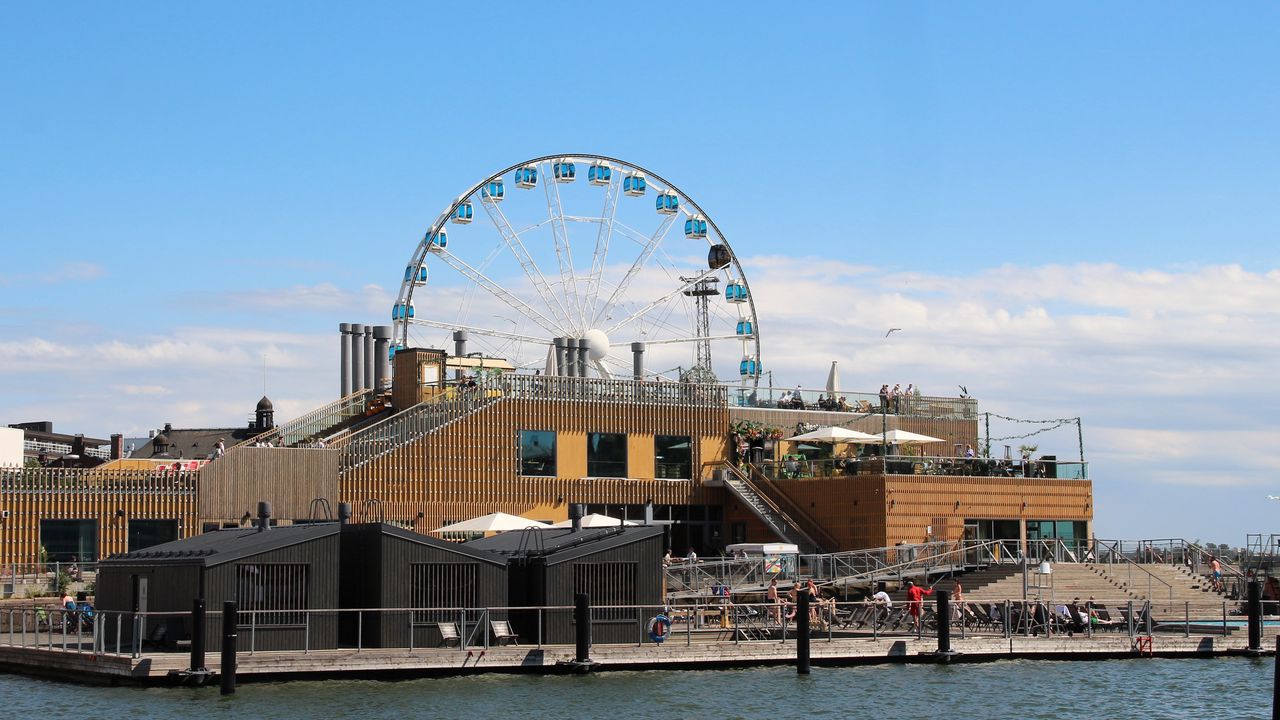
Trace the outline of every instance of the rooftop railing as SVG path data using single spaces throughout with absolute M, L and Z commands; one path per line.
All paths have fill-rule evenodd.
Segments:
M 846 392 L 830 393 L 824 390 L 769 388 L 738 385 L 727 385 L 730 406 L 793 410 L 801 410 L 876 414 L 902 415 L 940 419 L 974 419 L 978 417 L 976 399 L 911 394 L 885 400 L 875 393 Z
M 195 491 L 200 471 L 172 470 L 165 466 L 158 466 L 153 469 L 140 470 L 55 468 L 0 467 L 0 495 L 23 493 L 65 494 L 76 493 L 89 497 L 102 493 L 144 493 L 161 495 L 168 494 L 192 495 Z
M 846 476 L 884 472 L 888 474 L 946 476 L 1047 478 L 1058 479 L 1088 479 L 1088 462 L 1040 460 L 1022 461 L 987 458 L 963 458 L 931 456 L 890 455 L 884 459 L 874 456 L 809 460 L 802 457 L 793 457 L 756 464 L 757 468 L 770 480 L 788 480 L 819 477 Z
M 364 413 L 369 402 L 374 396 L 374 390 L 364 389 L 355 392 L 258 435 L 245 440 L 234 447 L 240 447 L 265 444 L 276 445 L 282 440 L 284 445 L 295 445 L 317 436 L 347 421 Z
M 545 399 L 723 407 L 728 404 L 728 390 L 725 386 L 625 379 L 572 378 L 568 377 L 511 374 L 487 380 L 482 389 L 511 397 Z
M 60 455 L 66 455 L 72 453 L 72 448 L 70 444 L 24 439 L 23 444 L 24 452 L 45 453 L 54 453 Z M 85 449 L 85 455 L 100 459 L 110 459 L 110 450 L 96 447 L 90 447 Z

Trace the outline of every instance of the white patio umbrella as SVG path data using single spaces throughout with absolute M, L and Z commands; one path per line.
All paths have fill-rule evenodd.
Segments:
M 840 386 L 837 360 L 832 362 L 825 388 L 829 396 L 833 398 L 840 393 Z
M 892 429 L 883 434 L 884 441 L 890 444 L 925 444 L 939 442 L 947 442 L 942 439 L 899 429 Z M 881 434 L 875 435 L 876 441 L 881 441 Z
M 546 528 L 550 526 L 546 523 L 501 512 L 496 512 L 487 515 L 447 525 L 436 529 L 435 532 L 500 532 L 523 529 L 529 527 Z
M 861 443 L 878 443 L 882 441 L 879 435 L 874 435 L 838 426 L 821 427 L 810 432 L 788 438 L 786 440 L 801 442 L 806 441 L 832 443 L 842 442 Z
M 631 521 L 626 521 L 603 514 L 592 513 L 582 516 L 581 526 L 585 528 L 616 527 L 621 525 L 630 526 L 635 526 L 639 524 Z M 551 528 L 567 528 L 572 527 L 572 519 L 551 524 Z

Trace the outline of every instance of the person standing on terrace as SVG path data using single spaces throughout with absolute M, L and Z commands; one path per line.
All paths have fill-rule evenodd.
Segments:
M 892 410 L 894 414 L 900 414 L 900 403 L 901 395 L 900 384 L 895 384 L 890 391 L 889 396 L 892 402 L 893 410 Z
M 882 412 L 887 413 L 889 410 L 889 405 L 890 393 L 889 386 L 887 384 L 883 384 L 879 392 L 880 402 Z

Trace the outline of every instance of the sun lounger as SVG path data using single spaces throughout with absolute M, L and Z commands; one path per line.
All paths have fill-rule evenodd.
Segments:
M 441 637 L 438 647 L 459 646 L 461 642 L 461 638 L 456 623 L 443 623 L 436 623 Z
M 508 621 L 502 620 L 490 621 L 491 630 L 498 645 L 501 646 L 510 643 L 514 644 L 518 646 L 518 635 L 511 630 Z

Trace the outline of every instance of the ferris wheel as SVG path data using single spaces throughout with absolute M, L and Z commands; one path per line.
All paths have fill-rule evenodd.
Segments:
M 634 164 L 598 155 L 571 154 L 540 157 L 508 167 L 471 186 L 432 223 L 410 257 L 392 314 L 395 330 L 392 354 L 402 347 L 447 347 L 453 332 L 465 331 L 480 355 L 505 358 L 518 369 L 551 369 L 555 338 L 585 339 L 592 376 L 632 378 L 632 343 L 644 343 L 644 378 L 689 379 L 699 382 L 735 381 L 754 387 L 762 372 L 758 324 L 754 301 L 739 259 L 708 214 L 672 183 Z

